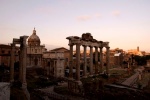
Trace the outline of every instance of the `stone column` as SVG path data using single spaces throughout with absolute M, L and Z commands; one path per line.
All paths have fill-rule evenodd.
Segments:
M 19 77 L 22 83 L 22 88 L 25 84 L 25 88 L 27 84 L 26 83 L 26 64 L 27 56 L 26 58 L 27 54 L 26 38 L 27 40 L 28 36 L 27 36 L 20 36 L 20 39 L 17 40 L 18 44 L 20 44 L 20 59 L 19 57 L 20 63 L 19 74 L 21 75 L 18 75 L 22 77 Z
M 83 77 L 85 77 L 86 79 L 87 75 L 87 61 L 86 54 L 86 50 L 87 46 L 83 46 L 84 48 L 84 62 L 83 73 Z
M 98 74 L 98 47 L 95 47 L 95 74 Z
M 109 52 L 110 47 L 106 47 L 107 51 L 106 52 L 106 74 L 109 74 L 109 70 L 110 60 L 109 55 L 110 57 Z
M 11 45 L 11 60 L 10 73 L 10 82 L 14 82 L 14 59 L 15 53 L 14 55 L 15 49 L 15 44 L 13 42 Z
M 26 50 L 27 48 L 26 43 L 26 39 L 23 38 L 23 42 L 22 46 L 23 44 L 22 49 L 22 83 L 23 85 L 27 85 L 26 80 L 26 54 L 27 56 Z
M 19 81 L 22 82 L 22 73 L 23 63 L 22 60 L 23 62 L 22 56 L 23 58 L 23 52 L 22 45 L 20 46 L 19 59 Z
M 73 45 L 72 44 L 68 46 L 70 46 L 70 56 L 69 69 L 69 78 L 72 79 L 73 79 Z
M 76 45 L 76 81 L 80 81 L 80 44 L 78 42 Z
M 26 39 L 29 37 L 27 36 L 21 36 L 20 39 L 20 43 L 21 47 L 20 45 L 21 55 L 22 60 L 21 58 L 22 61 L 21 63 L 22 65 L 22 89 L 24 93 L 26 96 L 27 100 L 30 100 L 30 95 L 27 89 L 26 75 L 26 66 L 27 68 L 26 64 L 27 56 L 26 58 L 27 54 L 27 50 Z
M 103 63 L 103 47 L 100 47 L 100 73 L 102 73 Z
M 93 73 L 93 48 L 94 47 L 90 46 L 90 74 L 92 77 Z

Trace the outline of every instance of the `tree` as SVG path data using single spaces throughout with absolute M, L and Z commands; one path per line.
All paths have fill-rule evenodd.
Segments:
M 149 55 L 147 56 L 140 56 L 136 55 L 135 54 L 134 59 L 137 63 L 139 65 L 146 65 L 147 61 L 148 59 L 149 61 L 150 57 Z

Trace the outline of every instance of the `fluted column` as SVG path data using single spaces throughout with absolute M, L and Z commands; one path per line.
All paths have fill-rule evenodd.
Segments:
M 100 47 L 100 73 L 102 73 L 103 63 L 103 47 Z
M 109 52 L 110 47 L 106 47 L 107 51 L 106 52 L 106 74 L 109 74 L 109 70 L 110 60 L 109 55 L 110 57 Z
M 94 47 L 90 46 L 90 75 L 93 75 L 93 48 Z
M 98 47 L 95 47 L 95 74 L 98 74 Z
M 15 44 L 13 42 L 11 45 L 11 60 L 10 73 L 10 82 L 14 82 L 14 59 L 15 53 L 14 55 L 15 49 Z
M 83 77 L 86 77 L 87 75 L 87 63 L 86 50 L 87 46 L 83 46 L 84 48 L 84 62 L 83 73 Z
M 73 79 L 73 45 L 72 44 L 68 46 L 70 46 L 70 55 L 69 68 L 69 78 Z
M 76 80 L 79 81 L 80 81 L 80 44 L 78 42 L 76 45 Z

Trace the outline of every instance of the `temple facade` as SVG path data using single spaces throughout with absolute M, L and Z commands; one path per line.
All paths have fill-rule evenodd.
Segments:
M 102 72 L 103 62 L 103 49 L 105 46 L 106 50 L 106 74 L 109 74 L 109 65 L 110 61 L 109 56 L 109 51 L 110 47 L 109 46 L 109 42 L 97 41 L 99 40 L 94 39 L 92 35 L 89 33 L 83 33 L 81 37 L 75 36 L 70 36 L 65 39 L 68 39 L 69 40 L 69 44 L 68 44 L 70 48 L 70 53 L 69 70 L 69 76 L 71 80 L 73 77 L 73 46 L 76 46 L 76 69 L 75 67 L 76 71 L 76 76 L 75 80 L 78 81 L 80 81 L 80 68 L 81 60 L 80 62 L 81 58 L 80 51 L 80 46 L 83 46 L 84 50 L 83 59 L 84 57 L 83 61 L 84 63 L 83 70 L 83 77 L 87 77 L 88 76 L 87 73 L 87 57 L 86 53 L 87 51 L 87 47 L 90 47 L 90 54 L 89 71 L 89 76 L 92 76 L 93 74 L 97 75 L 99 71 L 100 73 Z M 93 60 L 93 50 L 95 47 L 95 67 L 94 69 Z M 100 67 L 98 64 L 98 48 L 100 52 Z

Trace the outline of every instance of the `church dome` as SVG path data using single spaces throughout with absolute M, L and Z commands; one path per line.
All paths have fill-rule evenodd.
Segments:
M 40 44 L 40 39 L 36 34 L 36 32 L 35 27 L 32 34 L 28 39 L 28 45 L 35 46 L 39 46 Z

